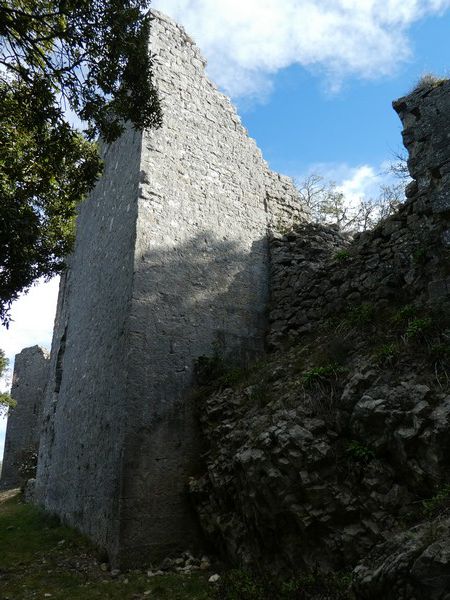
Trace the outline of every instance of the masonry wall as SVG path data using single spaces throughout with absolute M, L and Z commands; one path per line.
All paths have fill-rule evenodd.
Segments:
M 17 487 L 25 483 L 25 477 L 19 470 L 25 459 L 30 459 L 32 454 L 37 452 L 39 440 L 40 422 L 44 394 L 48 376 L 49 357 L 47 351 L 37 346 L 23 349 L 15 358 L 13 380 L 11 395 L 17 403 L 16 407 L 10 410 L 8 417 L 0 487 L 6 489 Z
M 267 227 L 286 225 L 303 218 L 291 180 L 270 172 L 254 141 L 249 138 L 229 100 L 218 91 L 204 74 L 205 62 L 184 29 L 155 12 L 150 47 L 155 56 L 155 76 L 163 106 L 163 128 L 142 135 L 130 133 L 107 151 L 105 175 L 80 213 L 76 249 L 62 289 L 52 352 L 52 372 L 57 388 L 47 398 L 44 439 L 41 448 L 38 482 L 38 501 L 80 528 L 108 550 L 113 561 L 123 565 L 149 562 L 199 544 L 199 535 L 187 493 L 187 481 L 199 471 L 201 451 L 191 391 L 195 358 L 217 352 L 241 364 L 264 350 L 269 267 Z
M 133 252 L 135 237 L 141 142 L 141 135 L 129 130 L 120 140 L 104 151 L 105 168 L 103 176 L 88 200 L 80 206 L 75 249 L 61 283 L 52 346 L 49 384 L 45 402 L 35 495 L 38 502 L 93 538 L 99 545 L 113 550 L 117 542 L 120 477 L 124 415 L 127 409 L 126 370 L 128 347 L 128 319 L 133 277 Z
M 141 180 L 135 256 L 135 275 L 130 320 L 130 357 L 128 379 L 128 433 L 125 445 L 121 543 L 130 562 L 148 550 L 152 556 L 161 556 L 174 550 L 174 543 L 180 551 L 196 535 L 187 494 L 187 480 L 198 471 L 200 450 L 195 408 L 189 398 L 194 361 L 201 355 L 211 355 L 216 351 L 241 363 L 263 351 L 268 293 L 268 248 L 266 233 L 269 221 L 288 222 L 299 215 L 299 202 L 295 211 L 283 205 L 282 196 L 294 198 L 295 191 L 291 181 L 270 172 L 253 140 L 249 138 L 228 98 L 220 94 L 204 73 L 204 61 L 192 41 L 182 29 L 159 13 L 153 24 L 151 49 L 156 57 L 155 73 L 163 106 L 164 126 L 160 131 L 144 133 L 141 170 L 145 175 Z
M 204 528 L 215 548 L 222 549 L 233 564 L 276 574 L 282 582 L 301 573 L 349 572 L 361 561 L 352 574 L 354 598 L 369 600 L 411 598 L 444 598 L 448 590 L 450 566 L 449 538 L 450 524 L 447 499 L 440 503 L 443 488 L 450 479 L 450 381 L 448 376 L 450 352 L 450 206 L 448 202 L 450 181 L 450 81 L 425 81 L 410 94 L 394 103 L 403 125 L 403 137 L 408 150 L 411 181 L 400 209 L 372 230 L 348 238 L 333 227 L 306 223 L 285 234 L 271 235 L 271 292 L 269 344 L 272 350 L 245 381 L 222 387 L 201 399 L 201 423 L 208 442 L 203 475 L 191 481 L 192 495 Z
M 317 323 L 352 310 L 360 310 L 361 304 L 368 303 L 380 310 L 393 302 L 413 297 L 415 301 L 443 301 L 450 296 L 450 279 L 448 269 L 450 242 L 450 153 L 449 149 L 450 129 L 450 81 L 424 82 L 409 95 L 399 99 L 393 105 L 403 124 L 402 137 L 409 154 L 408 165 L 412 180 L 405 190 L 406 200 L 395 214 L 381 222 L 372 230 L 356 234 L 351 242 L 333 228 L 307 224 L 303 224 L 288 233 L 271 235 L 271 276 L 270 331 L 268 342 L 271 348 L 289 346 L 314 329 Z

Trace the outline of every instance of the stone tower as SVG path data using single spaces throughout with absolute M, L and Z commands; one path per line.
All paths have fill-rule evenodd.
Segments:
M 20 468 L 23 462 L 33 453 L 37 452 L 39 441 L 40 423 L 43 399 L 48 377 L 49 358 L 47 352 L 38 346 L 23 349 L 15 358 L 13 380 L 11 394 L 13 399 L 17 402 L 17 406 L 9 412 L 6 433 L 4 455 L 0 486 L 4 489 L 18 487 L 24 483 L 26 478 L 20 473 Z
M 253 140 L 248 137 L 232 105 L 204 75 L 205 62 L 185 31 L 160 13 L 154 13 L 150 46 L 156 61 L 154 75 L 162 101 L 164 125 L 159 131 L 140 132 L 129 129 L 116 143 L 104 149 L 105 171 L 90 198 L 80 208 L 75 249 L 60 289 L 52 348 L 49 384 L 45 401 L 35 500 L 90 536 L 96 543 L 107 549 L 114 564 L 141 564 L 196 545 L 199 536 L 186 493 L 186 482 L 198 469 L 201 452 L 191 391 L 194 359 L 218 351 L 242 361 L 262 351 L 265 331 L 269 268 L 267 230 L 273 224 L 285 225 L 302 216 L 296 192 L 290 180 L 269 171 Z

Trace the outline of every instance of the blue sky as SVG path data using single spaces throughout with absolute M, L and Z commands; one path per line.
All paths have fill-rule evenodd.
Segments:
M 408 92 L 423 73 L 432 72 L 441 75 L 450 75 L 450 0 L 244 0 L 154 0 L 153 5 L 179 21 L 194 39 L 208 61 L 209 74 L 233 100 L 250 135 L 255 138 L 273 170 L 299 178 L 313 171 L 335 180 L 345 193 L 359 197 L 374 194 L 385 176 L 383 172 L 393 153 L 401 149 L 400 123 L 391 106 L 392 100 Z M 50 347 L 57 292 L 57 280 L 45 284 L 41 283 L 16 302 L 12 312 L 14 321 L 8 331 L 0 327 L 0 345 L 11 359 L 24 347 L 39 344 Z M 0 419 L 0 453 L 1 455 L 6 421 Z
M 450 74 L 450 9 L 442 16 L 430 17 L 413 25 L 409 32 L 413 54 L 395 73 L 368 81 L 353 75 L 344 81 L 340 90 L 333 92 L 328 89 L 322 73 L 295 64 L 278 72 L 273 79 L 273 91 L 265 103 L 250 102 L 244 98 L 238 100 L 239 113 L 251 136 L 255 138 L 272 168 L 292 176 L 300 176 L 316 165 L 332 165 L 345 164 L 355 166 L 362 164 L 379 165 L 390 158 L 392 153 L 402 148 L 400 121 L 391 106 L 393 100 L 407 93 L 423 73 L 431 72 L 442 75 Z

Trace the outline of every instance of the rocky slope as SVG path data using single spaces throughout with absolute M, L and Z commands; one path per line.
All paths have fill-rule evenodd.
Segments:
M 450 599 L 450 405 L 450 82 L 428 82 L 393 104 L 404 125 L 403 138 L 409 153 L 408 163 L 412 180 L 406 191 L 407 200 L 397 214 L 350 242 L 331 228 L 306 225 L 272 239 L 272 294 L 270 351 L 262 362 L 248 369 L 225 370 L 218 357 L 203 360 L 203 382 L 210 366 L 212 380 L 200 395 L 201 421 L 208 446 L 204 476 L 191 482 L 191 491 L 205 532 L 233 562 L 283 573 L 353 571 L 352 593 L 359 599 Z

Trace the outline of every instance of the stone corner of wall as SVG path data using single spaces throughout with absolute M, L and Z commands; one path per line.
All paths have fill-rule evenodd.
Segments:
M 269 232 L 273 233 L 278 229 L 289 229 L 294 227 L 300 223 L 309 222 L 310 218 L 306 207 L 302 204 L 298 190 L 292 177 L 272 171 L 267 167 L 266 182 L 266 198 L 268 217 L 268 222 Z
M 196 42 L 187 32 L 184 27 L 163 12 L 153 9 L 151 11 L 152 20 L 156 21 L 160 24 L 171 30 L 174 35 L 185 45 L 189 46 L 195 54 L 195 58 L 200 61 L 205 68 L 207 64 L 207 61 L 201 52 Z

